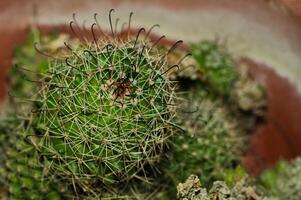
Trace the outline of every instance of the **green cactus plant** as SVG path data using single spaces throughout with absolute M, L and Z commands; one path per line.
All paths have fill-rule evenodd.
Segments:
M 206 40 L 195 44 L 191 45 L 191 51 L 192 55 L 196 62 L 197 67 L 202 73 L 201 77 L 210 87 L 211 92 L 220 95 L 228 97 L 232 89 L 233 89 L 233 85 L 236 80 L 238 75 L 235 68 L 235 64 L 233 59 L 223 45 L 215 41 Z
M 5 149 L 5 169 L 4 169 L 6 181 L 9 191 L 9 199 L 44 199 L 51 200 L 64 199 L 64 194 L 67 189 L 53 180 L 49 177 L 45 178 L 43 175 L 43 169 L 38 162 L 35 156 L 34 148 L 26 143 L 25 137 L 25 133 L 29 133 L 17 129 L 21 129 L 22 124 L 19 124 L 17 119 L 14 120 L 16 126 L 20 126 L 19 128 L 13 127 L 15 128 L 9 130 L 11 135 L 9 137 L 9 141 L 5 141 L 10 145 Z
M 192 173 L 200 176 L 201 182 L 206 186 L 211 184 L 216 180 L 222 180 L 229 179 L 225 173 L 239 165 L 239 158 L 242 152 L 243 142 L 244 140 L 234 119 L 228 111 L 222 105 L 219 101 L 213 101 L 205 97 L 208 95 L 203 85 L 196 85 L 183 93 L 186 98 L 182 107 L 184 111 L 178 113 L 179 124 L 182 124 L 183 128 L 186 132 L 175 138 L 169 154 L 169 163 L 167 164 L 166 173 L 171 180 L 171 185 L 175 185 L 187 179 Z M 170 196 L 171 195 L 176 193 L 173 191 L 169 191 Z
M 218 99 L 222 101 L 225 106 L 236 116 L 241 127 L 245 128 L 245 132 L 251 131 L 258 121 L 264 119 L 267 105 L 266 96 L 264 89 L 257 81 L 251 78 L 248 70 L 248 66 L 240 62 L 236 62 L 227 50 L 225 46 L 217 41 L 205 40 L 191 45 L 191 49 L 192 59 L 187 59 L 183 63 L 183 69 L 179 70 L 179 72 L 172 74 L 175 76 L 183 79 L 198 80 L 208 89 L 207 96 L 208 97 L 214 100 Z
M 15 125 L 13 116 L 9 115 L 7 109 L 5 109 L 3 105 L 1 105 L 0 118 L 0 156 L 1 154 L 0 161 L 0 199 L 5 199 L 8 194 L 7 182 L 5 174 L 5 164 L 6 160 L 4 155 L 6 150 L 9 145 L 7 142 L 7 140 L 10 133 L 11 135 L 11 131 Z
M 259 177 L 259 185 L 261 185 L 269 199 L 273 199 L 278 200 L 282 199 L 291 200 L 297 200 L 301 198 L 301 158 L 299 157 L 289 162 L 287 161 L 281 161 L 274 167 L 270 169 L 265 170 Z
M 169 52 L 160 52 L 146 41 L 138 39 L 139 33 L 136 38 L 129 37 L 127 41 L 120 40 L 113 32 L 113 37 L 109 37 L 104 41 L 96 42 L 94 34 L 94 42 L 83 42 L 76 47 L 69 48 L 71 52 L 63 58 L 50 59 L 49 70 L 41 75 L 39 92 L 36 97 L 36 107 L 30 116 L 32 122 L 31 127 L 35 133 L 28 135 L 40 158 L 46 171 L 71 183 L 74 187 L 76 192 L 90 192 L 98 196 L 99 185 L 109 190 L 135 180 L 150 183 L 157 164 L 161 159 L 170 138 L 174 134 L 176 125 L 172 122 L 175 115 L 175 84 L 166 77 L 170 67 L 166 62 L 166 57 Z
M 33 44 L 36 42 L 40 42 L 40 33 L 36 29 L 32 29 L 27 36 L 26 40 L 14 50 L 13 66 L 10 71 L 8 76 L 9 80 L 10 91 L 16 96 L 26 98 L 34 89 L 36 85 L 24 80 L 27 79 L 32 80 L 37 75 L 33 73 L 26 73 L 27 71 L 18 69 L 18 67 L 25 68 L 30 71 L 30 70 L 34 72 L 41 71 L 46 68 L 48 64 L 46 59 L 38 54 L 34 48 Z M 12 97 L 10 100 L 11 101 L 15 100 Z
M 191 78 L 199 74 L 199 80 L 203 81 L 210 88 L 210 97 L 221 97 L 229 101 L 224 103 L 230 103 L 232 107 L 239 110 L 233 111 L 236 112 L 242 111 L 244 112 L 248 112 L 255 117 L 264 117 L 266 109 L 266 95 L 264 90 L 261 85 L 250 77 L 247 66 L 241 63 L 236 63 L 232 56 L 230 55 L 225 46 L 216 41 L 205 40 L 192 45 L 191 48 L 192 55 L 196 66 L 182 72 L 189 74 Z M 250 123 L 252 127 L 255 123 Z
M 27 117 L 25 125 L 12 140 L 21 141 L 16 145 L 29 151 L 21 151 L 15 147 L 7 150 L 7 167 L 23 169 L 17 173 L 9 172 L 9 180 L 13 185 L 12 193 L 18 195 L 20 191 L 28 198 L 40 197 L 54 199 L 62 195 L 61 190 L 73 189 L 78 198 L 89 199 L 141 199 L 154 198 L 153 194 L 142 194 L 149 189 L 154 191 L 151 183 L 160 161 L 164 158 L 167 146 L 171 145 L 170 164 L 165 172 L 172 181 L 169 187 L 175 189 L 175 185 L 184 180 L 191 174 L 200 175 L 203 184 L 210 185 L 216 179 L 233 181 L 231 169 L 237 165 L 240 153 L 241 139 L 237 134 L 237 125 L 218 98 L 207 98 L 213 95 L 229 96 L 237 76 L 233 66 L 233 60 L 218 44 L 207 41 L 192 46 L 192 54 L 199 66 L 194 69 L 195 75 L 201 75 L 201 81 L 197 80 L 197 86 L 185 93 L 181 98 L 185 98 L 189 105 L 183 108 L 188 113 L 176 110 L 179 101 L 175 91 L 175 84 L 167 74 L 179 66 L 170 64 L 167 56 L 175 46 L 167 52 L 156 49 L 151 43 L 139 39 L 140 30 L 136 38 L 129 37 L 120 38 L 114 29 L 111 36 L 105 35 L 103 40 L 98 40 L 92 26 L 93 41 L 79 42 L 73 47 L 66 44 L 62 51 L 48 47 L 42 49 L 50 52 L 49 61 L 26 46 L 16 51 L 17 59 L 15 63 L 26 68 L 33 66 L 24 74 L 28 80 L 33 80 L 34 84 L 23 85 L 18 78 L 12 80 L 16 94 L 24 98 L 31 92 L 36 93 L 34 104 L 30 104 L 29 108 L 34 108 Z M 170 144 L 170 140 L 176 131 L 175 127 L 180 128 L 177 124 L 181 124 L 186 133 L 174 139 L 174 143 Z M 29 44 L 33 43 L 39 35 L 36 31 L 29 39 Z M 46 183 L 57 183 L 60 187 L 44 187 Z M 25 159 L 18 162 L 12 162 L 15 158 L 22 155 Z M 31 146 L 24 142 L 25 137 Z M 44 178 L 52 180 L 41 182 Z M 33 193 L 22 192 L 26 189 Z M 28 179 L 17 179 L 24 176 Z M 164 196 L 156 196 L 162 200 Z M 34 162 L 34 167 L 29 164 Z M 168 197 L 174 198 L 174 194 Z M 207 87 L 210 91 L 203 89 Z M 58 179 L 64 187 L 59 184 Z
M 237 91 L 241 93 L 241 88 L 235 86 L 239 83 L 248 81 L 249 85 L 257 85 L 247 77 L 246 71 L 240 72 L 235 66 L 234 60 L 222 45 L 215 41 L 203 41 L 192 45 L 191 50 L 193 59 L 186 60 L 184 67 L 176 76 L 181 80 L 180 85 L 184 86 L 181 90 L 183 93 L 183 98 L 187 104 L 182 105 L 182 109 L 177 114 L 179 122 L 187 132 L 181 136 L 175 139 L 170 154 L 170 162 L 168 165 L 166 173 L 170 177 L 172 186 L 184 180 L 191 174 L 197 174 L 205 186 L 211 185 L 216 180 L 224 180 L 228 185 L 233 185 L 238 177 L 246 174 L 243 168 L 239 166 L 240 160 L 249 129 L 249 124 L 254 125 L 256 116 L 241 113 L 237 100 L 242 98 L 233 98 Z M 171 188 L 167 195 L 175 199 L 175 192 Z M 258 105 L 258 101 L 251 99 L 254 105 Z M 260 100 L 265 99 L 262 96 Z M 244 94 L 242 97 L 248 96 Z M 245 123 L 245 121 L 249 122 L 253 123 Z
M 33 72 L 41 72 L 47 68 L 47 59 L 38 54 L 34 48 L 33 44 L 41 39 L 45 40 L 45 37 L 41 38 L 39 32 L 34 28 L 28 35 L 24 43 L 15 49 L 13 63 L 18 67 L 12 67 L 9 76 L 9 91 L 10 96 L 7 97 L 5 102 L 1 102 L 0 133 L 0 152 L 1 156 L 0 163 L 0 180 L 1 184 L 6 191 L 5 195 L 0 197 L 2 199 L 55 199 L 65 199 L 69 194 L 66 187 L 53 178 L 48 177 L 44 177 L 43 167 L 39 164 L 33 147 L 26 142 L 26 134 L 30 132 L 27 130 L 25 131 L 23 124 L 27 124 L 29 121 L 24 121 L 19 118 L 17 113 L 28 112 L 32 107 L 32 105 L 24 104 L 23 98 L 29 98 L 30 95 L 37 86 L 28 81 L 36 78 L 38 74 Z M 55 40 L 57 37 L 51 37 L 51 40 Z

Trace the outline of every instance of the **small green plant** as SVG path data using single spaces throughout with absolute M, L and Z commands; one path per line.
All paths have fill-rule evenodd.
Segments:
M 186 66 L 177 74 L 180 78 L 185 77 L 194 80 L 200 80 L 208 89 L 207 96 L 213 100 L 218 99 L 222 100 L 223 102 L 239 120 L 240 126 L 245 128 L 245 131 L 250 131 L 256 124 L 256 119 L 264 119 L 266 108 L 266 95 L 262 86 L 255 80 L 253 80 L 248 72 L 248 66 L 238 62 L 235 62 L 234 58 L 229 54 L 225 46 L 216 41 L 205 40 L 191 45 L 191 53 L 193 58 L 190 62 L 186 62 Z
M 213 183 L 213 181 L 218 180 L 231 179 L 225 176 L 226 171 L 235 168 L 239 162 L 239 156 L 241 155 L 243 141 L 241 137 L 237 132 L 239 128 L 224 107 L 218 101 L 214 102 L 207 98 L 205 98 L 207 94 L 202 85 L 198 85 L 191 88 L 182 95 L 186 97 L 185 102 L 182 108 L 183 111 L 178 113 L 179 121 L 185 131 L 183 134 L 175 138 L 169 156 L 170 163 L 168 164 L 166 173 L 172 181 L 172 184 L 175 185 L 187 179 L 191 174 L 195 174 L 199 176 L 203 184 L 207 186 Z M 175 194 L 175 192 L 171 190 L 170 194 Z
M 289 200 L 297 200 L 301 198 L 301 158 L 297 158 L 290 162 L 284 161 L 280 161 L 274 168 L 266 170 L 260 175 L 259 180 L 259 184 L 263 187 L 266 194 L 271 199 L 280 200 L 284 199 Z
M 28 105 L 24 106 L 24 98 L 30 99 L 31 94 L 37 86 L 27 80 L 35 80 L 39 74 L 35 72 L 42 72 L 48 65 L 47 60 L 37 53 L 33 46 L 34 42 L 40 40 L 40 35 L 38 31 L 34 29 L 28 36 L 25 42 L 15 50 L 13 63 L 17 66 L 12 68 L 9 75 L 9 95 L 6 100 L 6 102 L 2 102 L 1 108 L 0 127 L 0 152 L 1 156 L 0 163 L 0 178 L 1 186 L 7 190 L 3 197 L 0 195 L 1 199 L 47 199 L 63 199 L 67 197 L 66 187 L 52 177 L 44 177 L 43 167 L 39 163 L 34 148 L 28 144 L 26 134 L 33 131 L 25 130 L 23 125 L 29 123 L 17 117 L 18 113 L 26 112 L 31 110 L 32 105 Z
M 41 73 L 45 73 L 48 69 L 48 60 L 46 56 L 39 53 L 35 47 L 35 44 L 40 43 L 40 50 L 50 52 L 54 56 L 64 56 L 66 50 L 66 46 L 64 46 L 64 42 L 76 43 L 76 41 L 71 39 L 71 37 L 65 34 L 50 33 L 46 34 L 41 34 L 36 27 L 32 27 L 30 31 L 27 36 L 26 40 L 14 50 L 13 65 L 9 73 L 9 85 L 10 87 L 9 94 L 14 97 L 9 99 L 10 103 L 14 103 L 15 99 L 19 104 L 20 98 L 30 98 L 36 90 L 38 85 L 34 81 L 40 77 Z M 24 100 L 20 102 L 24 104 Z
M 234 61 L 226 50 L 224 46 L 220 45 L 218 42 L 206 40 L 192 45 L 191 50 L 192 55 L 196 62 L 197 66 L 201 71 L 202 75 L 201 76 L 204 81 L 207 82 L 210 87 L 211 92 L 214 92 L 221 95 L 229 96 L 235 80 L 237 79 L 237 73 L 235 67 Z
M 29 96 L 33 92 L 37 85 L 25 80 L 35 80 L 36 78 L 37 72 L 42 71 L 46 69 L 48 64 L 47 59 L 37 53 L 33 45 L 36 42 L 40 42 L 40 36 L 39 32 L 34 28 L 28 35 L 24 43 L 16 48 L 14 52 L 13 66 L 10 71 L 9 76 L 10 91 L 11 95 L 16 96 L 19 98 L 24 98 Z M 14 101 L 14 98 L 11 98 L 10 101 Z
M 141 28 L 136 38 L 129 37 L 125 41 L 115 35 L 115 31 L 103 41 L 97 41 L 92 25 L 93 42 L 81 42 L 77 47 L 71 47 L 67 45 L 70 52 L 63 57 L 51 58 L 46 72 L 41 74 L 40 86 L 36 96 L 35 108 L 30 116 L 32 132 L 27 134 L 41 161 L 45 171 L 71 184 L 77 193 L 91 193 L 99 198 L 99 188 L 105 188 L 110 191 L 124 188 L 129 182 L 136 181 L 151 182 L 157 165 L 161 160 L 164 151 L 175 131 L 175 125 L 173 121 L 175 114 L 175 84 L 167 78 L 167 73 L 171 67 L 167 65 L 166 56 L 170 51 L 162 53 L 157 50 L 146 41 L 138 39 Z
M 6 113 L 9 111 L 2 111 L 6 109 L 2 107 L 4 106 L 2 105 L 1 104 L 0 121 L 0 156 L 1 154 L 0 161 L 0 187 L 5 187 L 6 183 L 5 172 L 5 160 L 6 162 L 5 156 L 3 156 L 5 153 L 5 151 L 9 145 L 7 142 L 7 141 L 9 134 L 13 134 L 11 132 L 16 124 L 14 116 Z M 0 198 L 2 197 L 0 191 Z
M 26 142 L 25 134 L 26 132 L 22 129 L 23 125 L 18 118 L 15 113 L 10 111 L 1 114 L 0 125 L 1 148 L 0 173 L 0 181 L 3 188 L 7 188 L 8 193 L 7 198 L 14 200 L 23 199 L 34 199 L 32 200 L 41 199 L 54 200 L 63 198 L 64 190 L 60 184 L 55 183 L 48 178 L 43 177 L 43 168 L 39 165 L 35 156 L 34 148 Z

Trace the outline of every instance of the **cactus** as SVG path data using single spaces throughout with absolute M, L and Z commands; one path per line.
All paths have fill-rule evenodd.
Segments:
M 32 80 L 36 74 L 32 73 L 25 73 L 28 71 L 20 70 L 18 67 L 26 68 L 27 70 L 36 71 L 41 71 L 46 68 L 48 64 L 46 59 L 39 55 L 34 49 L 33 44 L 40 41 L 40 36 L 39 32 L 34 28 L 27 36 L 26 40 L 21 45 L 17 47 L 14 51 L 13 65 L 16 66 L 11 68 L 8 78 L 9 80 L 10 91 L 16 96 L 26 98 L 34 89 L 36 85 L 24 80 L 27 79 Z M 11 101 L 15 100 L 12 97 L 10 100 Z
M 264 90 L 262 86 L 254 80 L 250 79 L 248 72 L 247 66 L 241 64 L 237 69 L 238 73 L 238 78 L 235 82 L 233 89 L 231 92 L 231 98 L 230 96 L 231 101 L 235 103 L 238 108 L 243 111 L 252 114 L 256 117 L 264 117 L 266 111 L 267 105 L 266 95 Z M 252 124 L 251 122 L 250 125 Z
M 256 83 L 245 74 L 235 70 L 233 59 L 216 42 L 205 41 L 192 46 L 192 54 L 196 64 L 190 61 L 178 76 L 184 82 L 182 90 L 184 99 L 187 104 L 182 104 L 183 108 L 177 115 L 179 122 L 186 131 L 182 136 L 175 138 L 170 154 L 170 162 L 167 167 L 166 174 L 170 177 L 172 186 L 184 180 L 191 174 L 197 174 L 205 186 L 211 185 L 216 180 L 222 180 L 230 185 L 234 185 L 236 176 L 243 176 L 246 172 L 238 165 L 244 149 L 244 145 L 247 137 L 247 133 L 250 129 L 249 124 L 254 125 L 256 116 L 244 114 L 240 112 L 240 105 L 237 105 L 237 99 L 247 98 L 250 97 L 244 94 L 240 98 L 232 99 L 237 93 L 241 94 L 242 89 L 234 86 L 243 82 L 248 82 L 249 86 Z M 212 56 L 218 57 L 219 62 L 208 62 Z M 219 77 L 226 73 L 233 74 L 221 80 Z M 254 105 L 262 105 L 259 101 L 251 99 Z M 174 197 L 175 192 L 171 189 L 167 195 Z M 202 68 L 202 73 L 199 73 L 197 67 Z M 265 100 L 261 95 L 260 101 Z M 258 84 L 253 87 L 259 87 Z M 243 123 L 246 121 L 251 123 Z
M 128 40 L 122 40 L 112 31 L 112 36 L 103 41 L 97 41 L 94 35 L 94 42 L 83 42 L 76 47 L 70 47 L 70 53 L 63 58 L 51 58 L 49 64 L 49 70 L 43 74 L 39 81 L 41 85 L 36 97 L 36 107 L 30 117 L 33 123 L 29 125 L 34 131 L 34 136 L 29 134 L 32 144 L 36 149 L 45 171 L 58 177 L 72 184 L 76 193 L 90 192 L 99 197 L 98 191 L 101 186 L 111 191 L 119 186 L 124 187 L 128 182 L 137 181 L 150 182 L 155 171 L 156 165 L 161 159 L 170 138 L 175 132 L 175 125 L 173 121 L 175 113 L 175 84 L 167 78 L 167 74 L 170 68 L 166 62 L 166 57 L 169 52 L 163 54 L 150 46 L 149 42 L 138 39 L 140 30 L 136 38 L 128 37 Z
M 64 192 L 59 184 L 54 185 L 49 179 L 42 181 L 43 177 L 43 168 L 40 167 L 35 156 L 34 148 L 25 142 L 25 136 L 22 130 L 23 125 L 11 108 L 8 108 L 1 114 L 0 123 L 1 150 L 0 169 L 0 177 L 1 187 L 5 188 L 6 192 L 5 196 L 0 195 L 1 199 L 9 198 L 10 199 L 46 199 L 51 200 L 59 199 L 64 196 L 62 195 Z
M 246 65 L 239 64 L 236 68 L 234 60 L 223 45 L 215 41 L 206 40 L 192 45 L 191 49 L 192 55 L 195 60 L 194 69 L 185 70 L 181 73 L 189 73 L 191 78 L 196 74 L 200 74 L 198 78 L 209 86 L 211 96 L 217 96 L 226 97 L 225 100 L 230 100 L 231 106 L 244 112 L 248 112 L 254 115 L 253 117 L 263 117 L 266 109 L 266 96 L 264 90 L 260 84 L 250 78 Z M 255 123 L 250 123 L 252 127 Z
M 28 35 L 26 40 L 14 52 L 13 64 L 17 66 L 12 68 L 9 75 L 9 95 L 4 103 L 2 101 L 0 119 L 0 152 L 1 156 L 0 161 L 0 199 L 52 199 L 64 199 L 71 195 L 64 184 L 60 183 L 54 177 L 45 177 L 43 168 L 38 161 L 34 148 L 28 144 L 26 134 L 32 133 L 32 130 L 25 130 L 23 125 L 28 123 L 27 119 L 24 121 L 19 118 L 17 113 L 27 112 L 32 109 L 33 104 L 24 104 L 23 98 L 30 98 L 31 94 L 38 86 L 27 80 L 33 80 L 37 78 L 41 72 L 45 71 L 48 67 L 48 62 L 42 55 L 38 54 L 33 46 L 34 42 L 41 41 L 44 49 L 50 49 L 45 45 L 59 39 L 56 35 L 46 36 L 40 36 L 39 32 L 34 28 Z M 4 192 L 2 195 L 2 187 Z
M 64 34 L 50 33 L 46 35 L 42 34 L 33 26 L 28 34 L 26 40 L 19 46 L 14 50 L 13 65 L 11 69 L 8 77 L 10 89 L 10 93 L 18 99 L 23 98 L 29 98 L 36 89 L 38 84 L 32 84 L 31 80 L 35 80 L 39 78 L 40 73 L 45 73 L 48 69 L 48 63 L 47 58 L 39 53 L 33 45 L 39 42 L 41 50 L 49 52 L 53 55 L 58 56 L 64 55 L 64 51 L 66 51 L 66 47 L 63 42 L 75 43 L 76 41 L 71 39 L 68 35 Z M 13 98 L 8 99 L 12 104 L 15 99 Z
M 8 195 L 7 181 L 5 175 L 5 162 L 6 160 L 4 155 L 5 153 L 5 151 L 8 145 L 7 140 L 8 137 L 15 124 L 14 122 L 13 124 L 14 118 L 7 114 L 8 110 L 4 108 L 4 105 L 0 105 L 1 110 L 0 113 L 0 160 L 0 199 L 6 199 L 6 198 Z
M 175 138 L 169 156 L 169 163 L 167 163 L 166 173 L 171 179 L 171 185 L 177 185 L 178 183 L 187 179 L 190 174 L 195 174 L 200 176 L 201 182 L 206 186 L 211 184 L 215 180 L 223 180 L 227 178 L 225 173 L 229 169 L 233 169 L 239 162 L 239 158 L 242 152 L 243 142 L 244 141 L 242 136 L 239 132 L 239 128 L 227 109 L 223 107 L 219 101 L 213 101 L 207 98 L 206 99 L 207 93 L 202 85 L 197 85 L 182 94 L 186 97 L 185 105 L 183 105 L 183 111 L 178 113 L 179 124 L 181 124 L 186 132 Z M 170 195 L 175 194 L 174 190 L 169 192 Z
M 10 146 L 5 149 L 5 171 L 6 179 L 9 191 L 9 195 L 10 199 L 34 199 L 32 200 L 41 199 L 54 200 L 62 198 L 63 200 L 63 195 L 66 190 L 65 188 L 57 183 L 49 177 L 45 178 L 43 175 L 43 168 L 39 164 L 37 159 L 36 159 L 33 147 L 29 145 L 25 142 L 25 138 L 24 132 L 16 130 L 16 128 L 9 131 L 18 132 L 15 134 L 10 132 L 9 142 Z
M 212 93 L 216 93 L 223 96 L 229 96 L 232 89 L 234 83 L 238 76 L 235 67 L 234 61 L 223 45 L 220 45 L 218 42 L 214 41 L 205 40 L 205 41 L 200 42 L 191 46 L 191 51 L 192 55 L 196 62 L 197 67 L 201 70 L 202 74 L 201 76 L 204 81 L 209 85 Z
M 285 161 L 280 161 L 274 168 L 265 170 L 259 177 L 259 183 L 263 188 L 267 196 L 269 196 L 269 199 L 273 199 L 278 200 L 282 199 L 291 200 L 297 200 L 301 198 L 301 158 L 297 157 L 296 159 L 289 162 Z

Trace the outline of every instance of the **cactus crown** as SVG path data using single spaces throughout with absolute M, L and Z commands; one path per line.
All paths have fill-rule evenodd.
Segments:
M 54 58 L 50 59 L 48 72 L 42 75 L 40 82 L 41 86 L 36 98 L 36 107 L 32 115 L 32 124 L 36 132 L 35 137 L 31 137 L 32 142 L 37 149 L 47 170 L 65 179 L 69 179 L 86 190 L 92 184 L 103 183 L 109 185 L 135 179 L 149 181 L 150 174 L 148 170 L 155 168 L 154 164 L 160 161 L 164 148 L 175 131 L 172 121 L 175 112 L 174 101 L 175 97 L 174 84 L 166 75 L 169 70 L 166 60 L 166 53 L 162 54 L 146 41 L 138 39 L 141 29 L 136 38 L 129 37 L 123 41 L 112 32 L 113 37 L 107 37 L 102 41 L 97 40 L 92 26 L 94 42 L 84 42 L 76 47 L 67 46 L 70 52 L 60 58 Z

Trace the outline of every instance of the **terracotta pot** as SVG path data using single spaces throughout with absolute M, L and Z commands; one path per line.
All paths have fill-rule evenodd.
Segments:
M 119 17 L 127 21 L 129 12 L 134 10 L 134 16 L 132 21 L 133 27 L 148 27 L 159 22 L 162 28 L 153 30 L 154 35 L 165 35 L 172 40 L 183 39 L 186 43 L 195 42 L 204 39 L 212 39 L 217 37 L 221 40 L 226 41 L 230 51 L 243 63 L 249 66 L 250 74 L 267 88 L 268 100 L 268 113 L 267 122 L 256 129 L 250 142 L 250 147 L 242 161 L 251 174 L 258 174 L 262 169 L 272 166 L 279 158 L 289 159 L 301 154 L 301 98 L 300 94 L 301 90 L 301 23 L 301 2 L 297 0 L 254 0 L 250 1 L 240 0 L 189 0 L 185 1 L 179 0 L 128 1 L 115 0 L 109 1 L 88 0 L 84 1 L 76 0 L 53 0 L 37 1 L 29 0 L 25 2 L 20 0 L 2 0 L 0 4 L 0 36 L 0 64 L 1 68 L 0 79 L 0 95 L 3 100 L 5 96 L 6 75 L 11 63 L 12 53 L 15 46 L 24 40 L 30 24 L 34 21 L 41 26 L 50 28 L 65 25 L 71 20 L 72 13 L 77 13 L 78 19 L 87 19 L 87 24 L 91 24 L 95 12 L 100 13 L 105 28 L 108 28 L 108 12 L 109 8 L 115 8 L 114 18 Z

